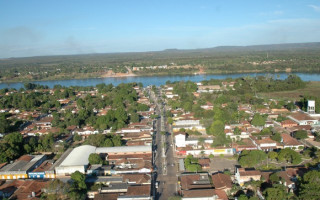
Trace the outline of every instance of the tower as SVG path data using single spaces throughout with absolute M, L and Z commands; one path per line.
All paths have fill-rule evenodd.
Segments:
M 315 114 L 315 100 L 308 100 L 308 102 L 307 113 L 311 114 Z

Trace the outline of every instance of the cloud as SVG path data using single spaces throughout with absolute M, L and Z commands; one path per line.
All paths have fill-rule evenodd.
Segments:
M 320 12 L 320 6 L 312 5 L 308 5 L 308 7 L 309 7 L 316 11 L 316 12 Z

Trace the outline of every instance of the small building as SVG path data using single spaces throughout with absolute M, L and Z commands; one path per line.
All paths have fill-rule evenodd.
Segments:
M 223 190 L 227 192 L 228 191 L 232 188 L 232 181 L 230 175 L 225 174 L 221 173 L 217 173 L 217 174 L 212 175 L 212 181 L 215 188 L 216 189 Z
M 235 179 L 241 187 L 245 182 L 248 182 L 252 180 L 259 181 L 261 177 L 261 172 L 256 170 L 248 170 L 244 168 L 236 168 Z
M 298 123 L 292 120 L 288 119 L 289 120 L 285 120 L 281 122 L 281 126 L 284 128 L 292 127 L 300 125 Z

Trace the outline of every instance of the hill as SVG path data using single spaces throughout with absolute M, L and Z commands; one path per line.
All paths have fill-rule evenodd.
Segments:
M 212 48 L 194 49 L 169 49 L 161 51 L 117 53 L 109 53 L 74 55 L 48 56 L 43 56 L 20 58 L 0 59 L 0 81 L 6 81 L 44 80 L 100 77 L 111 73 L 112 75 L 129 73 L 127 69 L 132 69 L 134 73 L 138 75 L 181 74 L 206 73 L 226 73 L 249 72 L 276 72 L 283 71 L 306 72 L 320 72 L 320 43 L 305 43 L 283 44 L 243 46 L 220 46 Z M 158 68 L 155 66 L 167 66 L 167 70 L 163 68 Z M 133 69 L 140 69 L 135 71 Z

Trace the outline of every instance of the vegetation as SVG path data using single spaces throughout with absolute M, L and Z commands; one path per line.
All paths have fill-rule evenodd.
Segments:
M 242 167 L 253 167 L 265 160 L 267 159 L 267 157 L 266 153 L 260 150 L 255 150 L 249 151 L 245 150 L 243 151 L 242 151 L 239 158 L 239 162 Z
M 140 75 L 189 74 L 198 73 L 201 67 L 207 73 L 263 72 L 270 72 L 291 70 L 293 72 L 319 72 L 319 43 L 306 44 L 291 44 L 243 47 L 219 47 L 208 49 L 186 50 L 168 50 L 156 52 L 132 53 L 95 54 L 85 55 L 55 56 L 47 56 L 24 58 L 16 58 L 4 59 L 0 61 L 0 81 L 7 82 L 14 81 L 47 80 L 98 77 L 105 74 L 109 71 L 127 73 L 129 68 L 140 67 L 166 65 L 170 67 L 169 69 L 145 69 L 134 72 Z
M 103 160 L 102 159 L 98 154 L 94 153 L 93 153 L 91 154 L 90 154 L 88 159 L 90 164 L 92 165 L 97 164 L 103 164 Z
M 186 171 L 193 172 L 200 172 L 202 169 L 198 162 L 198 159 L 197 158 L 193 158 L 193 156 L 192 155 L 188 155 L 184 160 L 185 168 L 188 170 Z

